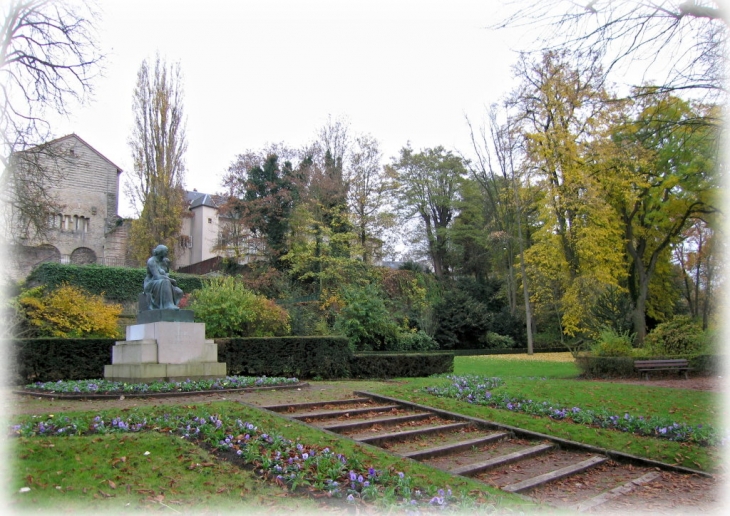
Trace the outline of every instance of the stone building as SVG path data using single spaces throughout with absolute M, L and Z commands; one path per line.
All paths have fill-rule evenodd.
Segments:
M 34 266 L 44 261 L 79 264 L 99 263 L 110 265 L 124 265 L 125 259 L 128 225 L 118 216 L 119 180 L 122 170 L 76 134 L 71 134 L 44 144 L 42 152 L 37 152 L 37 164 L 47 169 L 48 191 L 55 207 L 48 216 L 48 228 L 44 235 L 30 235 L 24 232 L 22 221 L 10 211 L 3 213 L 3 230 L 5 243 L 10 249 L 10 270 L 6 271 L 15 279 L 23 278 Z M 24 159 L 13 159 L 4 174 L 23 174 Z M 12 185 L 12 181 L 4 181 L 4 185 Z M 25 153 L 33 153 L 36 149 L 30 149 Z

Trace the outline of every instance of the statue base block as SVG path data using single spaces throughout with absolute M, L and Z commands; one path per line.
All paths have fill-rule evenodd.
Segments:
M 182 310 L 161 309 L 159 310 L 150 310 L 140 311 L 137 315 L 137 323 L 142 324 L 158 322 L 194 322 L 194 311 L 181 309 Z
M 222 378 L 226 376 L 226 364 L 217 362 L 217 346 L 214 341 L 205 339 L 205 327 L 204 323 L 159 321 L 128 326 L 126 330 L 127 341 L 117 341 L 112 350 L 112 365 L 105 365 L 104 376 L 106 380 L 139 383 L 162 380 L 169 381 L 179 381 L 199 379 Z
M 188 380 L 194 380 L 224 378 L 226 374 L 226 363 L 208 362 L 210 363 L 184 364 L 113 364 L 104 366 L 104 376 L 106 380 L 128 383 L 145 383 L 157 381 L 181 382 Z

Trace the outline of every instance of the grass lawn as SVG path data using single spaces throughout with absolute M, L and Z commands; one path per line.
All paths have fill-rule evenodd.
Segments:
M 499 355 L 455 358 L 454 375 L 477 375 L 503 378 L 504 384 L 494 389 L 493 394 L 504 392 L 514 397 L 522 397 L 568 407 L 579 407 L 583 409 L 606 409 L 622 417 L 626 413 L 637 416 L 668 416 L 678 422 L 719 426 L 722 414 L 722 395 L 710 392 L 626 384 L 577 380 L 578 370 L 568 353 L 551 353 L 544 356 L 538 353 L 530 357 L 522 355 Z M 636 435 L 614 430 L 596 428 L 505 410 L 470 404 L 463 401 L 437 397 L 423 391 L 424 387 L 450 383 L 447 379 L 419 378 L 396 384 L 390 384 L 378 389 L 378 393 L 467 415 L 527 429 L 604 448 L 617 450 L 669 463 L 706 471 L 716 471 L 722 460 L 722 450 L 713 448 Z
M 161 432 L 117 433 L 102 435 L 58 437 L 42 436 L 12 439 L 9 450 L 13 458 L 8 488 L 8 505 L 15 510 L 56 513 L 84 511 L 198 513 L 312 513 L 324 510 L 316 496 L 321 490 L 310 491 L 310 496 L 295 496 L 249 470 L 218 459 L 207 450 L 166 431 L 163 425 L 156 425 Z M 493 391 L 585 409 L 607 409 L 619 414 L 668 416 L 692 424 L 719 424 L 722 397 L 715 393 L 624 384 L 581 381 L 569 354 L 537 354 L 530 357 L 519 355 L 456 357 L 454 374 L 499 377 L 505 382 Z M 488 513 L 500 508 L 508 512 L 531 512 L 536 508 L 522 500 L 464 478 L 455 478 L 427 466 L 393 457 L 381 450 L 317 431 L 307 426 L 231 402 L 202 402 L 194 406 L 146 406 L 107 412 L 69 412 L 53 414 L 55 422 L 65 418 L 88 421 L 100 414 L 108 421 L 117 416 L 153 419 L 163 412 L 189 411 L 220 415 L 222 419 L 248 421 L 273 434 L 314 446 L 328 447 L 344 455 L 366 472 L 369 467 L 385 472 L 404 472 L 428 497 L 436 494 L 438 489 L 453 489 L 452 506 L 468 513 Z M 701 470 L 714 471 L 721 462 L 720 449 L 597 428 L 434 396 L 422 390 L 426 387 L 450 383 L 446 378 L 417 378 L 387 382 L 350 382 L 353 390 L 365 390 L 589 444 Z M 404 508 L 399 497 L 386 489 L 379 500 L 367 499 L 353 508 L 341 497 L 337 503 L 343 512 Z M 14 416 L 13 423 L 32 420 L 34 416 Z M 304 484 L 297 489 L 300 495 L 317 486 Z
M 252 468 L 241 468 L 224 461 L 178 435 L 171 435 L 165 424 L 156 421 L 151 425 L 161 432 L 113 433 L 102 435 L 45 436 L 21 437 L 12 442 L 13 463 L 8 489 L 10 506 L 16 510 L 49 513 L 84 511 L 127 512 L 145 512 L 169 509 L 185 513 L 202 513 L 214 506 L 214 513 L 244 512 L 276 514 L 289 512 L 313 514 L 322 510 L 322 485 L 313 480 L 301 483 L 295 494 L 262 479 Z M 152 421 L 161 416 L 194 415 L 208 419 L 212 413 L 224 421 L 241 420 L 252 424 L 273 436 L 279 436 L 322 449 L 326 447 L 349 458 L 348 466 L 365 473 L 371 467 L 394 477 L 401 471 L 422 494 L 411 495 L 420 500 L 421 511 L 428 510 L 428 500 L 440 490 L 452 489 L 451 506 L 472 513 L 490 513 L 498 509 L 520 512 L 535 509 L 533 504 L 466 478 L 456 478 L 428 466 L 390 455 L 383 450 L 319 431 L 299 422 L 286 419 L 232 402 L 206 402 L 196 406 L 138 407 L 128 410 L 54 413 L 52 420 L 60 425 L 75 423 L 81 429 L 91 425 L 96 416 L 107 422 L 120 415 L 135 421 Z M 363 496 L 350 506 L 344 496 L 336 500 L 334 506 L 348 512 L 366 510 L 381 511 L 402 508 L 408 503 L 387 488 L 379 491 L 380 498 Z M 19 423 L 34 420 L 33 415 L 13 418 Z M 332 508 L 332 502 L 326 504 L 329 512 Z

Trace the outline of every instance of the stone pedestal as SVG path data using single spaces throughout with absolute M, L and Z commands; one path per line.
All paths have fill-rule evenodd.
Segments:
M 112 350 L 112 365 L 105 365 L 104 376 L 106 380 L 133 383 L 141 383 L 160 380 L 171 381 L 178 381 L 226 377 L 226 364 L 217 362 L 217 346 L 214 341 L 205 339 L 205 327 L 203 323 L 185 322 L 192 321 L 192 315 L 184 314 L 191 311 L 155 310 L 141 312 L 138 321 L 151 321 L 128 326 L 126 330 L 126 341 L 117 341 Z M 184 320 L 170 320 L 175 318 Z

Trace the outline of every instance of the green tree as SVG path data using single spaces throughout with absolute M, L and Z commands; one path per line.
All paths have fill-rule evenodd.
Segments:
M 184 206 L 184 182 L 185 168 L 184 155 L 187 148 L 183 110 L 183 95 L 182 74 L 179 64 L 169 65 L 157 55 L 152 68 L 145 59 L 139 70 L 133 97 L 135 124 L 129 143 L 132 150 L 134 167 L 132 180 L 126 184 L 128 194 L 139 216 L 132 224 L 130 235 L 130 245 L 132 256 L 142 264 L 149 256 L 152 248 L 158 244 L 166 245 L 172 255 L 181 228 Z
M 646 335 L 646 315 L 651 283 L 660 262 L 669 260 L 671 247 L 680 241 L 684 232 L 696 221 L 704 218 L 717 211 L 718 178 L 716 173 L 719 138 L 718 128 L 706 122 L 714 108 L 690 103 L 667 94 L 656 94 L 648 97 L 640 97 L 635 101 L 633 117 L 630 112 L 616 128 L 606 168 L 601 176 L 603 190 L 620 220 L 628 263 L 628 286 L 633 304 L 633 319 L 637 342 L 641 343 Z
M 437 277 L 442 277 L 449 272 L 448 256 L 450 241 L 449 230 L 456 213 L 456 204 L 459 197 L 459 185 L 461 180 L 467 173 L 462 159 L 442 147 L 428 148 L 415 153 L 409 145 L 401 149 L 399 158 L 394 160 L 392 166 L 397 172 L 398 195 L 401 212 L 406 218 L 418 217 L 425 235 L 429 255 Z
M 246 190 L 242 200 L 245 207 L 245 217 L 254 236 L 264 236 L 266 244 L 266 250 L 272 264 L 277 265 L 280 257 L 288 251 L 289 221 L 293 207 L 298 195 L 297 183 L 291 162 L 287 161 L 280 167 L 278 155 L 272 154 L 267 157 L 262 165 L 252 167 L 248 172 Z

